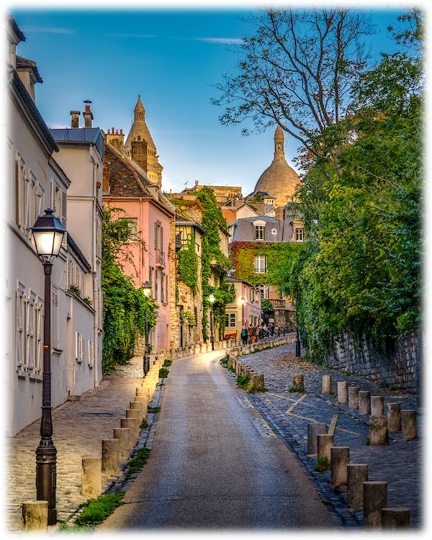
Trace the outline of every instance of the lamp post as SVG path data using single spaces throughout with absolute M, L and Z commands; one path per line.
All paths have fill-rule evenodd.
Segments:
M 149 350 L 148 335 L 149 334 L 148 327 L 148 308 L 146 304 L 145 311 L 145 343 L 143 361 L 143 370 L 144 376 L 147 374 L 150 368 L 150 362 L 148 348 Z M 151 295 L 152 289 L 151 283 L 147 281 L 143 284 L 141 288 L 143 291 L 144 296 L 148 299 Z
M 245 301 L 246 301 L 244 297 L 242 295 L 241 299 L 242 311 L 242 329 L 245 325 L 244 312 Z
M 212 350 L 214 350 L 214 342 L 213 323 L 213 304 L 215 300 L 214 294 L 212 292 L 209 297 L 210 305 L 211 305 L 210 320 L 210 331 L 211 333 L 210 338 Z
M 41 439 L 36 451 L 36 482 L 37 500 L 43 500 L 48 501 L 48 525 L 53 525 L 57 523 L 56 502 L 56 458 L 57 452 L 52 439 L 53 431 L 51 397 L 51 278 L 53 261 L 59 254 L 63 238 L 66 231 L 58 218 L 54 216 L 52 209 L 46 209 L 44 215 L 39 217 L 31 228 L 37 254 L 43 263 L 45 280 L 44 291 L 44 327 L 42 405 L 42 413 L 40 431 Z

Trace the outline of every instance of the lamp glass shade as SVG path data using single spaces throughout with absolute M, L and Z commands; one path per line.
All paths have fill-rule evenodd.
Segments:
M 245 299 L 242 295 L 241 300 L 241 304 L 244 305 L 245 303 Z
M 146 282 L 142 285 L 141 289 L 142 288 L 144 294 L 147 298 L 151 296 L 152 291 L 152 287 L 150 283 L 149 282 Z
M 212 304 L 215 300 L 214 294 L 212 294 L 214 293 L 210 294 L 209 299 L 209 300 Z
M 58 218 L 53 215 L 53 210 L 47 209 L 44 215 L 37 218 L 35 225 L 31 228 L 33 235 L 36 250 L 39 257 L 46 258 L 57 257 L 59 254 L 63 238 L 66 232 L 66 230 Z

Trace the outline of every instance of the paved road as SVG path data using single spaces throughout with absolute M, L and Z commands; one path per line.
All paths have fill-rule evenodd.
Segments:
M 244 391 L 236 388 L 234 380 L 228 376 L 219 362 L 224 353 L 214 352 L 175 360 L 165 387 L 161 411 L 149 461 L 125 494 L 125 504 L 114 512 L 96 531 L 146 529 L 249 529 L 335 529 L 336 525 L 295 458 L 282 441 L 269 427 L 251 403 Z

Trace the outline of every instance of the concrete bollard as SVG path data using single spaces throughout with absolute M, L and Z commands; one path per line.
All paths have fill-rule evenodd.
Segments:
M 102 481 L 101 458 L 87 457 L 82 457 L 81 484 L 81 494 L 88 498 L 95 498 L 102 494 Z
M 347 484 L 347 466 L 349 462 L 350 456 L 350 447 L 331 447 L 331 481 L 335 489 Z
M 26 501 L 22 503 L 22 512 L 23 526 L 24 530 L 29 531 L 42 531 L 46 532 L 48 527 L 48 501 Z
M 417 427 L 416 410 L 401 410 L 401 416 L 402 438 L 405 440 L 413 439 L 417 438 Z
M 140 423 L 140 419 L 139 414 L 140 414 L 139 409 L 130 409 L 126 410 L 126 418 L 133 418 L 136 420 L 135 429 L 133 433 L 134 437 L 134 438 L 138 438 L 140 429 L 139 427 L 141 422 Z
M 332 394 L 332 380 L 331 375 L 323 375 L 322 378 L 322 394 Z
M 387 506 L 387 482 L 372 481 L 368 481 L 363 483 L 363 520 L 364 528 L 370 530 L 378 530 L 382 529 L 382 509 Z
M 359 391 L 359 413 L 362 415 L 369 415 L 371 411 L 371 405 L 370 392 L 368 391 Z
M 388 444 L 388 431 L 387 418 L 384 416 L 370 416 L 369 423 L 369 444 L 372 446 L 379 446 Z
M 294 391 L 301 393 L 305 393 L 304 379 L 304 375 L 302 374 L 298 374 L 293 377 L 293 387 Z
M 317 434 L 317 462 L 318 466 L 322 469 L 326 469 L 330 468 L 331 460 L 331 449 L 334 444 L 334 435 L 324 434 Z
M 313 424 L 308 424 L 308 452 L 307 450 L 308 455 L 317 455 L 317 434 L 325 434 L 327 431 L 327 427 L 326 423 L 315 423 Z
M 401 412 L 399 403 L 387 403 L 387 415 L 388 427 L 389 431 L 394 432 L 401 431 Z
M 119 458 L 120 462 L 129 461 L 130 457 L 130 428 L 114 428 L 113 433 L 113 438 L 118 439 L 119 443 Z
M 348 390 L 348 404 L 349 408 L 354 409 L 358 409 L 359 405 L 359 388 L 357 387 L 349 387 Z
M 347 506 L 350 508 L 361 508 L 363 505 L 363 484 L 368 481 L 368 464 L 347 464 Z
M 132 449 L 135 447 L 136 439 L 135 435 L 136 425 L 137 422 L 135 418 L 122 418 L 121 421 L 121 428 L 126 428 L 130 430 L 130 449 Z
M 102 472 L 108 475 L 117 473 L 119 468 L 119 439 L 106 439 L 102 441 Z
M 391 508 L 387 507 L 382 509 L 382 529 L 387 530 L 408 529 L 410 525 L 410 509 L 402 507 L 395 508 Z
M 384 414 L 384 398 L 381 396 L 372 396 L 371 399 L 371 415 L 374 416 L 383 416 Z
M 251 379 L 255 390 L 264 390 L 264 375 L 260 374 L 253 374 Z
M 346 404 L 348 401 L 348 386 L 347 382 L 343 381 L 337 383 L 338 401 L 338 402 L 342 404 Z

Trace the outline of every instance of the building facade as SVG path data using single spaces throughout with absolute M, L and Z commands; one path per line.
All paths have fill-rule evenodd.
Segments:
M 261 324 L 261 297 L 259 289 L 240 279 L 228 276 L 226 279 L 227 282 L 233 285 L 235 292 L 235 298 L 233 302 L 229 303 L 226 307 L 225 339 L 233 338 L 237 340 L 240 338 L 243 327 L 250 332 Z

